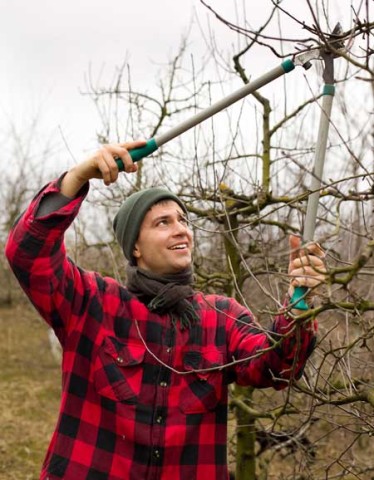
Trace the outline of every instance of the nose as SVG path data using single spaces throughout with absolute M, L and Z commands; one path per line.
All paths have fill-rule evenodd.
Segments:
M 188 235 L 190 232 L 190 230 L 187 224 L 179 221 L 176 221 L 174 227 L 174 232 L 173 230 L 174 235 L 178 235 L 179 236 L 184 235 Z

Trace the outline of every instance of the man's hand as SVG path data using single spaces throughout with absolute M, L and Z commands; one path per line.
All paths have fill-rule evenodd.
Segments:
M 318 244 L 313 242 L 308 244 L 301 248 L 301 238 L 291 234 L 289 238 L 290 252 L 290 258 L 288 272 L 291 278 L 290 287 L 288 292 L 291 298 L 295 287 L 300 286 L 312 289 L 307 298 L 307 302 L 312 300 L 310 297 L 316 295 L 316 287 L 326 281 L 326 268 L 324 260 L 325 255 L 323 250 Z
M 98 150 L 85 160 L 79 164 L 70 169 L 63 179 L 61 187 L 61 193 L 68 197 L 73 198 L 85 183 L 91 179 L 102 179 L 107 186 L 117 181 L 119 173 L 118 165 L 114 159 L 120 158 L 124 164 L 125 172 L 132 173 L 137 171 L 137 165 L 133 163 L 129 151 L 135 148 L 143 147 L 147 142 L 143 140 L 138 141 L 114 144 L 105 144 Z

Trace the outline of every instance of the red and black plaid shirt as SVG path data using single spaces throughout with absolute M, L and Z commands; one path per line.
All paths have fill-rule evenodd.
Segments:
M 55 181 L 43 189 L 35 198 L 11 231 L 6 248 L 6 253 L 15 275 L 38 311 L 56 332 L 63 348 L 62 377 L 62 395 L 59 418 L 42 468 L 41 479 L 90 480 L 220 480 L 228 478 L 226 452 L 228 384 L 234 381 L 241 385 L 282 388 L 288 384 L 288 379 L 300 376 L 306 360 L 313 348 L 314 328 L 295 327 L 283 314 L 276 317 L 271 331 L 264 332 L 254 321 L 251 313 L 232 299 L 221 296 L 196 293 L 191 301 L 201 321 L 190 329 L 181 330 L 171 324 L 169 316 L 154 314 L 123 286 L 113 279 L 80 269 L 66 255 L 62 236 L 77 214 L 88 188 L 67 205 L 44 217 L 36 218 L 35 213 L 42 198 L 49 193 L 59 191 L 59 182 Z

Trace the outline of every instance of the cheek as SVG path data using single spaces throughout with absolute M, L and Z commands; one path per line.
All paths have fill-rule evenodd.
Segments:
M 188 238 L 191 245 L 192 247 L 194 244 L 194 239 L 192 231 L 189 228 L 187 231 Z

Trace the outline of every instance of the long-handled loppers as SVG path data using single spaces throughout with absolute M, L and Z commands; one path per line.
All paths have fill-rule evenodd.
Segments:
M 145 146 L 129 151 L 132 160 L 136 162 L 156 151 L 161 146 L 207 119 L 260 88 L 289 72 L 295 69 L 295 66 L 300 65 L 305 69 L 310 68 L 309 57 L 304 58 L 303 53 L 293 59 L 286 59 L 282 64 L 255 80 L 245 85 L 226 97 L 210 106 L 163 134 L 157 136 L 148 140 Z M 124 169 L 123 163 L 119 158 L 116 161 L 120 170 Z
M 310 188 L 311 194 L 309 195 L 303 233 L 303 242 L 306 243 L 313 240 L 315 228 L 324 166 L 327 146 L 327 142 L 330 123 L 333 100 L 335 91 L 334 70 L 334 58 L 336 58 L 336 49 L 343 47 L 335 42 L 334 48 L 330 50 L 328 45 L 323 49 L 320 50 L 314 58 L 318 56 L 323 60 L 324 64 L 323 81 L 324 79 L 323 96 L 318 133 L 315 152 L 315 157 L 312 180 Z M 305 299 L 308 289 L 305 287 L 296 287 L 291 302 L 294 308 L 301 310 L 308 310 L 309 307 Z M 340 35 L 340 24 L 338 23 L 334 29 L 333 35 Z

